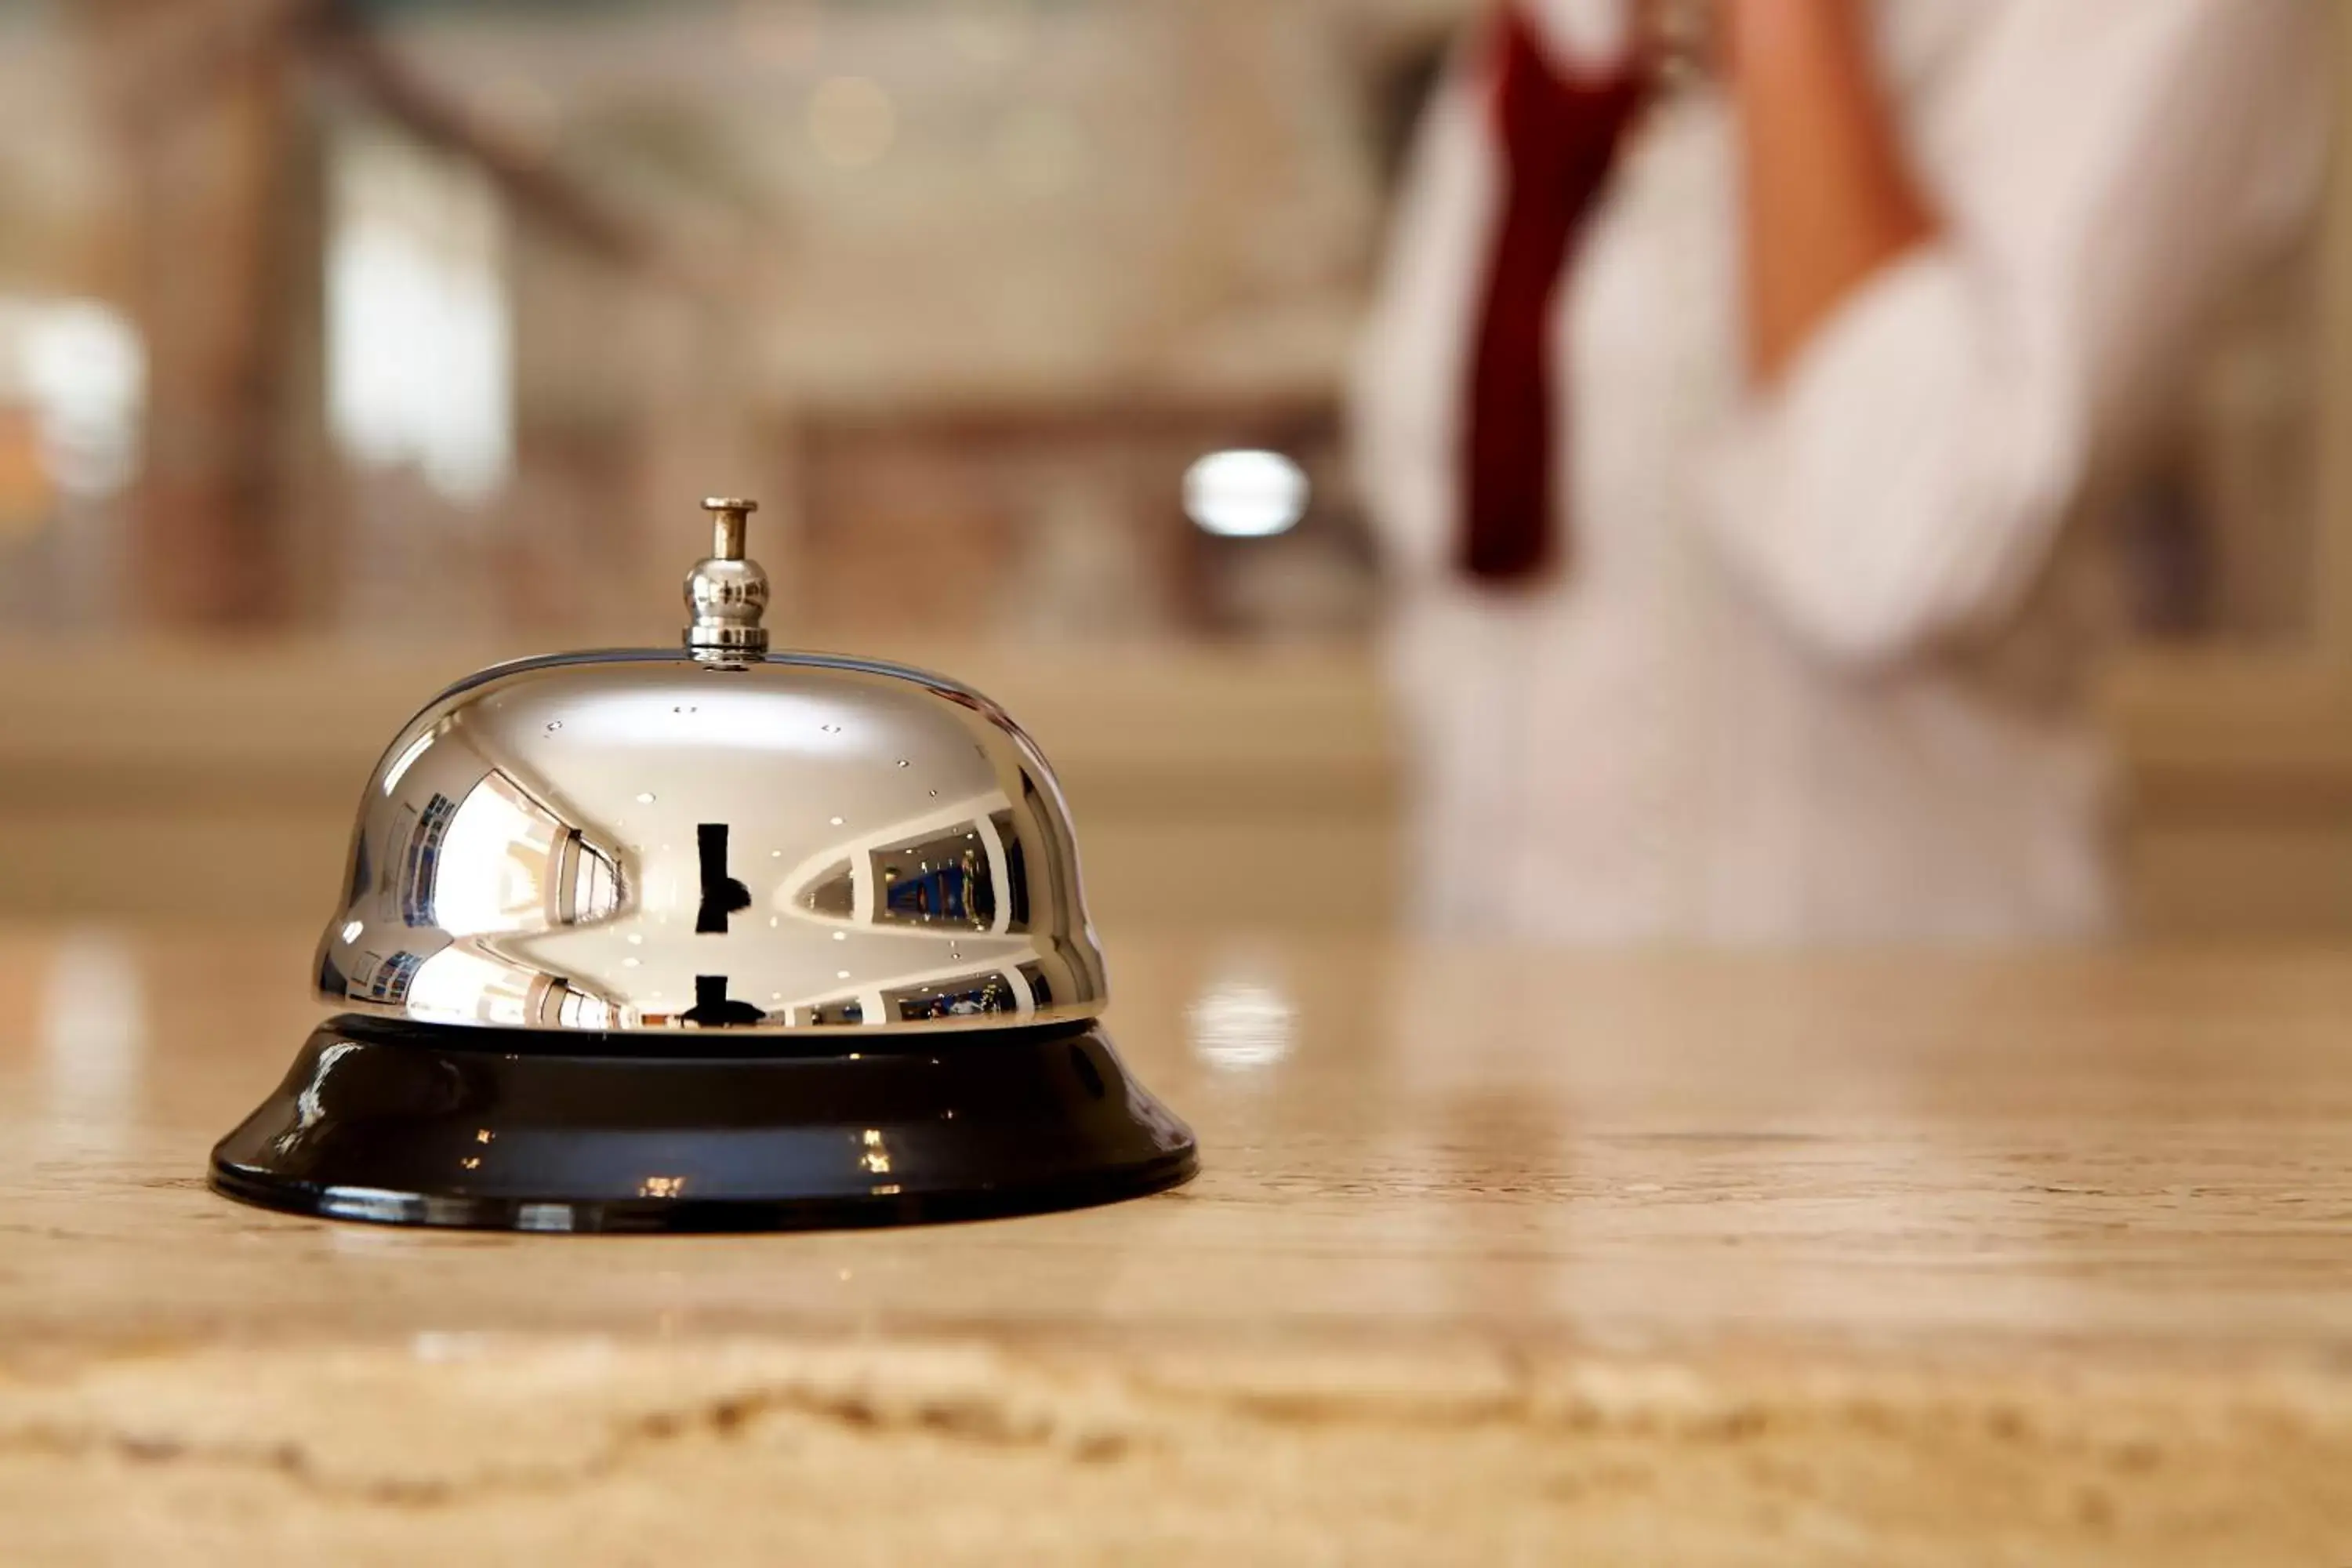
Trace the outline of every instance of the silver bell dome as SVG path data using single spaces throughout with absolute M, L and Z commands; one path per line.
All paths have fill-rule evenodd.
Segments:
M 1106 1005 L 1104 963 L 1083 902 L 1075 843 L 1059 785 L 1035 745 L 1000 707 L 954 680 L 895 665 L 828 655 L 767 651 L 765 574 L 743 554 L 749 501 L 714 500 L 716 548 L 686 582 L 691 622 L 681 649 L 586 652 L 526 659 L 484 670 L 445 690 L 403 728 L 372 773 L 360 805 L 342 906 L 323 934 L 316 968 L 320 996 L 341 1011 L 426 1024 L 603 1032 L 848 1029 L 898 1033 L 1087 1020 Z

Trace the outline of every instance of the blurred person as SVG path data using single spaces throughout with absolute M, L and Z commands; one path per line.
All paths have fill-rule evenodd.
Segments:
M 2306 217 L 2325 161 L 2328 32 L 2318 5 L 2294 0 L 1522 0 L 1486 16 L 1456 53 L 1419 132 L 1353 397 L 1360 479 L 1402 583 L 1390 647 L 1415 769 L 1417 918 L 1438 930 L 1552 939 L 1762 942 L 2083 938 L 2111 925 L 2107 767 L 2086 706 L 2085 675 L 2121 622 L 2108 563 L 2076 518 L 2165 395 L 2204 307 Z

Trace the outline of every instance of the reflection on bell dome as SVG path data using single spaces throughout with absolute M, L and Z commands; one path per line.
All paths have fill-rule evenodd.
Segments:
M 825 919 L 858 923 L 1004 933 L 1026 929 L 1026 872 L 1010 803 L 1002 793 L 993 793 L 856 836 L 844 845 L 831 846 L 785 877 L 781 891 L 786 906 Z
M 512 768 L 494 764 L 458 727 L 445 724 L 426 731 L 400 749 L 383 772 L 383 806 L 372 812 L 355 848 L 352 888 L 355 911 L 409 928 L 458 936 L 533 931 L 603 920 L 619 905 L 623 889 L 615 853 L 593 842 Z
M 831 996 L 779 1009 L 770 1016 L 772 1024 L 791 1027 L 846 1024 L 919 1023 L 952 1020 L 1020 1022 L 1034 1018 L 1042 1003 L 1050 1003 L 1050 986 L 1033 985 L 1029 976 L 1043 971 L 1034 963 L 1020 967 L 970 970 L 929 976 L 902 976 L 855 994 Z
M 610 858 L 583 845 L 579 836 L 511 778 L 494 770 L 477 783 L 451 815 L 431 872 L 430 922 L 455 935 L 530 931 L 600 919 L 612 911 L 618 881 Z
M 848 860 L 840 860 L 828 865 L 805 884 L 800 899 L 803 907 L 816 914 L 845 921 L 856 919 L 860 888 L 857 868 Z
M 407 987 L 410 1012 L 417 1017 L 521 1027 L 530 1025 L 532 975 L 527 971 L 504 963 L 461 945 L 450 945 L 423 961 Z
M 424 1021 L 513 1027 L 557 1027 L 599 1030 L 616 1026 L 628 1011 L 612 998 L 581 987 L 579 984 L 501 957 L 471 940 L 413 933 L 411 940 L 421 944 L 384 953 L 359 949 L 349 954 L 345 1000 L 379 1004 L 371 1009 Z
M 992 868 L 1003 863 L 1003 845 L 984 817 L 969 827 L 960 823 L 942 834 L 886 847 L 868 858 L 877 890 L 875 918 L 887 923 L 956 925 L 977 931 L 1006 929 L 999 915 L 995 890 L 1000 878 Z M 985 847 L 981 843 L 982 829 L 988 830 Z
M 550 1029 L 934 1029 L 1093 1017 L 1105 998 L 1101 957 L 1086 917 L 1066 811 L 1043 758 L 992 702 L 938 678 L 888 666 L 808 654 L 711 658 L 644 651 L 538 659 L 488 671 L 442 696 L 396 738 L 365 795 L 345 901 L 320 944 L 320 984 L 328 999 L 365 1014 Z

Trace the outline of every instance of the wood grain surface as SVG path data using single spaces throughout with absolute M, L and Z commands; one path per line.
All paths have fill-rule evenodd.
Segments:
M 1202 1134 L 1205 1173 L 1178 1193 L 1108 1209 L 990 1224 L 845 1235 L 617 1239 L 430 1233 L 302 1221 L 230 1205 L 201 1187 L 206 1147 L 266 1091 L 317 1015 L 300 991 L 310 931 L 16 931 L 0 934 L 0 1564 L 504 1562 L 618 1563 L 2352 1563 L 2352 954 L 2266 951 L 1775 958 L 1454 951 L 1351 939 L 1110 937 L 1121 1050 Z

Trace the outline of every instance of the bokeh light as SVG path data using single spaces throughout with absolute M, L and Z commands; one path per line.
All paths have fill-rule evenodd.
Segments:
M 1257 450 L 1225 450 L 1206 455 L 1191 466 L 1183 481 L 1183 505 L 1188 517 L 1203 531 L 1222 537 L 1259 538 L 1281 534 L 1295 527 L 1306 512 L 1312 491 L 1307 476 L 1298 464 L 1279 453 Z

